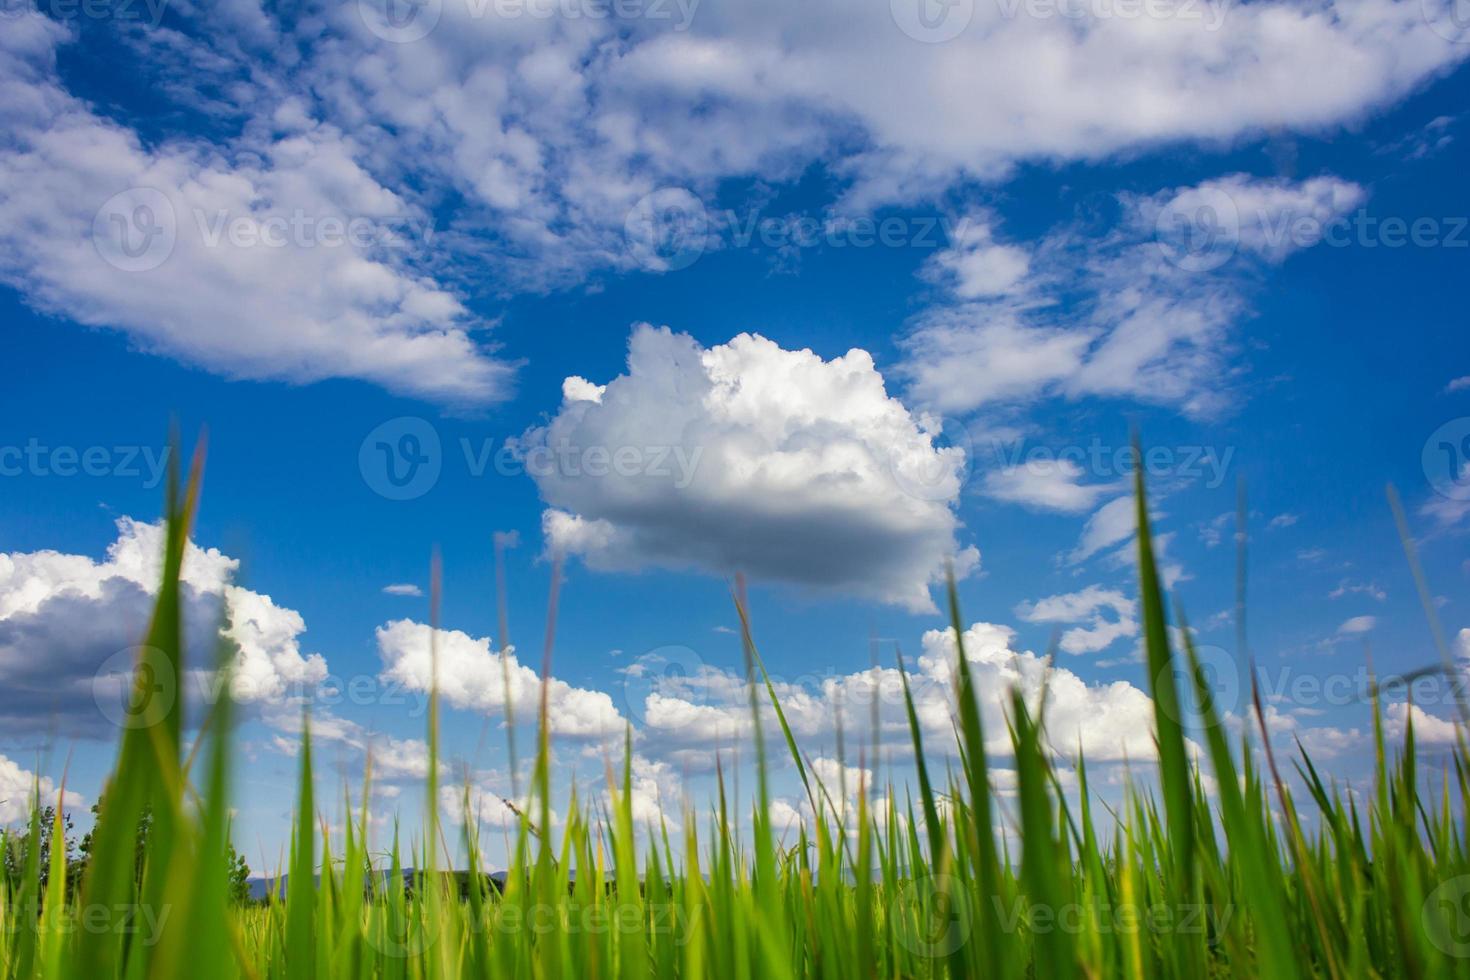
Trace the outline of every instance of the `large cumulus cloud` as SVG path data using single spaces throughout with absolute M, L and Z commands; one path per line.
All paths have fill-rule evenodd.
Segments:
M 569 378 L 560 411 L 547 425 L 528 433 L 525 451 L 547 508 L 542 522 L 550 547 L 579 555 L 595 568 L 691 567 L 718 574 L 742 571 L 754 577 L 864 596 L 922 611 L 933 608 L 928 589 L 951 560 L 961 576 L 978 566 L 979 552 L 959 542 L 960 523 L 954 512 L 967 462 L 963 450 L 938 444 L 934 420 L 915 415 L 889 393 L 868 352 L 857 349 L 827 361 L 809 350 L 790 351 L 759 335 L 743 334 L 724 344 L 705 349 L 690 336 L 643 324 L 632 332 L 626 373 L 603 385 Z
M 110 736 L 116 716 L 104 709 L 112 695 L 121 696 L 139 644 L 144 639 L 161 573 L 164 527 L 123 517 L 117 521 L 118 536 L 101 559 L 52 551 L 0 554 L 0 683 L 7 691 L 0 710 L 0 726 L 13 731 L 32 730 L 47 721 L 62 722 L 67 735 Z M 275 604 L 270 597 L 231 584 L 238 562 L 216 550 L 188 544 L 181 578 L 189 669 L 197 672 L 212 665 L 222 642 L 232 654 L 232 694 L 243 702 L 277 701 L 294 693 L 307 693 L 326 676 L 326 663 L 319 654 L 303 654 L 298 639 L 306 627 L 299 612 Z M 206 692 L 209 682 L 196 672 L 191 677 Z

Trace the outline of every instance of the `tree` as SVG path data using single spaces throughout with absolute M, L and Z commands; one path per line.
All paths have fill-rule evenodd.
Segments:
M 27 857 L 32 846 L 30 825 L 23 832 L 6 832 L 3 837 L 3 861 L 4 873 L 14 893 L 20 886 L 25 873 Z M 49 878 L 50 864 L 57 808 L 49 804 L 39 811 L 37 843 L 40 884 L 43 891 Z M 71 816 L 63 811 L 63 846 L 66 860 L 68 892 L 72 892 L 80 878 L 83 863 L 73 856 L 77 850 Z
M 243 855 L 236 851 L 231 842 L 229 848 L 229 894 L 232 902 L 237 905 L 246 904 L 251 900 L 249 885 L 250 869 Z
M 146 858 L 148 837 L 152 822 L 151 808 L 144 810 L 139 820 L 138 834 L 135 845 L 135 884 L 140 887 Z M 83 871 L 92 857 L 93 836 L 103 803 L 103 798 L 99 796 L 98 800 L 90 807 L 93 818 L 93 828 L 84 835 L 78 849 L 79 855 L 77 863 Z M 82 877 L 79 870 L 77 878 Z
M 228 845 L 227 869 L 230 898 L 234 903 L 241 904 L 250 901 L 249 884 L 250 868 L 243 855 L 236 850 L 231 841 Z M 148 842 L 153 820 L 150 806 L 144 809 L 140 818 L 135 848 L 135 885 L 140 888 L 148 849 Z M 78 849 L 79 856 L 75 863 L 76 868 L 75 879 L 79 880 L 91 856 L 93 844 L 92 830 L 84 836 Z M 101 798 L 90 808 L 95 820 L 100 813 L 103 802 Z

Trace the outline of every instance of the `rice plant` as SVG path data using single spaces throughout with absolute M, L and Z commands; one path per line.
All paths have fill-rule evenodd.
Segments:
M 736 811 L 722 773 L 710 808 L 671 815 L 682 833 L 634 821 L 630 744 L 608 777 L 608 805 L 572 800 L 559 821 L 551 820 L 549 731 L 542 701 L 529 806 L 522 808 L 504 877 L 485 876 L 473 813 L 454 842 L 439 821 L 437 695 L 430 701 L 426 814 L 420 839 L 393 839 L 385 853 L 369 847 L 369 771 L 342 799 L 352 816 L 338 834 L 329 833 L 315 794 L 309 718 L 303 728 L 286 887 L 261 904 L 235 901 L 237 860 L 230 837 L 231 707 L 226 683 L 186 755 L 183 705 L 174 703 L 125 729 L 89 842 L 85 873 L 68 874 L 62 814 L 35 798 L 29 825 L 4 837 L 7 877 L 0 891 L 0 974 L 18 978 L 377 978 L 828 977 L 1437 977 L 1470 976 L 1470 873 L 1463 808 L 1469 758 L 1462 732 L 1437 796 L 1418 760 L 1411 723 L 1400 745 L 1388 745 L 1376 696 L 1371 706 L 1376 758 L 1372 793 L 1360 797 L 1323 778 L 1305 751 L 1280 759 L 1259 728 L 1242 730 L 1222 717 L 1186 629 L 1177 649 L 1155 563 L 1142 477 L 1136 481 L 1138 565 L 1146 666 L 1155 713 L 1157 777 L 1129 788 L 1120 807 L 1102 814 L 1079 757 L 1070 794 L 1043 730 L 1044 706 L 1007 691 L 1007 733 L 1018 783 L 1011 798 L 997 791 L 953 584 L 948 609 L 959 649 L 953 694 L 955 745 L 926 746 L 905 677 L 904 690 L 914 761 L 914 785 L 860 786 L 852 808 L 838 805 L 793 738 L 756 645 L 744 596 L 737 599 L 748 669 L 751 712 L 774 711 L 784 744 L 768 746 L 755 725 L 757 784 L 748 815 Z M 146 704 L 160 668 L 180 676 L 198 652 L 183 649 L 179 576 L 199 487 L 198 467 L 187 481 L 170 481 L 163 575 L 144 647 L 152 659 L 135 674 L 135 707 Z M 787 753 L 811 806 L 790 841 L 771 824 L 768 753 Z M 1196 706 L 1199 726 L 1180 725 L 1185 702 Z M 930 762 L 943 754 L 959 760 L 941 774 Z M 472 874 L 449 866 L 458 851 Z

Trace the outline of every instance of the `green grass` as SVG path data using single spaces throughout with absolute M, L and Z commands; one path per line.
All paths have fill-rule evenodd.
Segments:
M 754 713 L 771 703 L 815 818 L 786 840 L 770 824 L 767 746 L 756 736 L 758 782 L 745 835 L 722 775 L 710 810 L 669 815 L 683 830 L 634 826 L 630 749 L 607 777 L 608 804 L 572 802 L 558 824 L 551 818 L 549 736 L 542 702 L 531 791 L 503 888 L 448 870 L 450 852 L 481 861 L 474 830 L 451 842 L 437 818 L 438 698 L 431 699 L 424 840 L 394 839 L 385 857 L 369 849 L 368 780 L 344 793 L 345 827 L 330 835 L 314 796 L 310 729 L 304 726 L 285 899 L 245 906 L 231 902 L 229 699 L 216 703 L 186 759 L 181 704 L 124 731 L 81 881 L 69 880 L 61 847 L 42 860 L 39 798 L 27 833 L 6 837 L 16 871 L 0 889 L 0 974 L 6 977 L 151 978 L 730 977 L 1161 977 L 1449 977 L 1470 975 L 1470 872 L 1463 801 L 1470 760 L 1462 733 L 1436 795 L 1417 757 L 1411 728 L 1400 746 L 1387 746 L 1377 702 L 1372 704 L 1376 777 L 1368 795 L 1357 796 L 1324 779 L 1304 752 L 1279 760 L 1265 742 L 1224 726 L 1192 645 L 1171 645 L 1141 480 L 1138 485 L 1140 596 L 1159 765 L 1149 789 L 1129 788 L 1119 808 L 1102 815 L 1078 760 L 1076 793 L 1066 794 L 1040 723 L 1044 708 L 1006 691 L 1007 725 L 1017 783 L 1011 799 L 995 794 L 972 674 L 961 650 L 955 674 L 954 765 L 932 769 L 904 678 L 917 785 L 857 788 L 855 812 L 832 806 L 833 792 L 802 759 L 752 636 L 742 589 L 737 592 Z M 145 644 L 170 671 L 185 669 L 178 577 L 199 486 L 197 469 L 182 490 L 171 480 L 163 578 Z M 137 827 L 146 812 L 153 815 L 139 874 Z M 951 583 L 948 608 L 958 638 L 963 623 Z M 1198 707 L 1199 727 L 1180 726 L 1185 704 Z

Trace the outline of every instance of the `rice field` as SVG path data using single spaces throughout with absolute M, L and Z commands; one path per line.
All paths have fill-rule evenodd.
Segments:
M 475 819 L 440 823 L 437 695 L 430 700 L 428 780 L 422 838 L 369 844 L 369 772 L 338 801 L 358 817 L 329 833 L 314 778 L 309 723 L 303 739 L 284 894 L 258 903 L 238 901 L 231 833 L 232 706 L 226 696 L 213 705 L 196 739 L 184 729 L 182 704 L 124 732 L 90 840 L 85 874 L 69 875 L 63 850 L 34 844 L 64 834 L 63 816 L 35 804 L 30 826 L 5 836 L 8 874 L 0 895 L 0 974 L 17 978 L 587 978 L 1124 977 L 1470 977 L 1470 860 L 1463 806 L 1470 774 L 1463 722 L 1447 768 L 1427 772 L 1410 727 L 1399 744 L 1388 744 L 1378 703 L 1371 703 L 1376 779 L 1353 792 L 1322 777 L 1304 750 L 1282 758 L 1262 736 L 1256 716 L 1245 731 L 1222 720 L 1186 629 L 1176 647 L 1167 624 L 1181 622 L 1159 584 L 1141 478 L 1137 488 L 1139 581 L 1147 675 L 1154 706 L 1157 776 L 1127 789 L 1122 806 L 1108 810 L 1089 788 L 1085 761 L 1059 763 L 1038 723 L 1043 706 L 1009 695 L 1009 758 L 991 759 L 964 650 L 955 665 L 954 746 L 925 745 L 911 699 L 907 701 L 915 764 L 913 784 L 859 788 L 855 808 L 837 807 L 774 704 L 782 736 L 767 743 L 756 725 L 757 786 L 742 805 L 721 789 L 707 809 L 668 815 L 681 831 L 635 826 L 629 751 L 608 776 L 608 797 L 575 798 L 554 821 L 544 700 L 530 800 L 513 835 L 511 870 L 498 878 L 449 868 L 450 852 L 481 866 Z M 146 641 L 178 673 L 202 653 L 183 649 L 179 574 L 199 487 L 197 467 L 188 482 L 171 481 L 162 579 Z M 772 826 L 768 774 L 778 762 L 798 775 L 814 818 L 788 834 Z M 752 712 L 776 699 L 741 603 Z M 1004 800 L 992 785 L 995 762 L 1013 766 L 1018 783 Z M 962 617 L 951 585 L 948 612 L 959 637 Z M 1181 726 L 1189 702 L 1203 723 Z M 1061 766 L 1076 776 L 1064 792 Z

